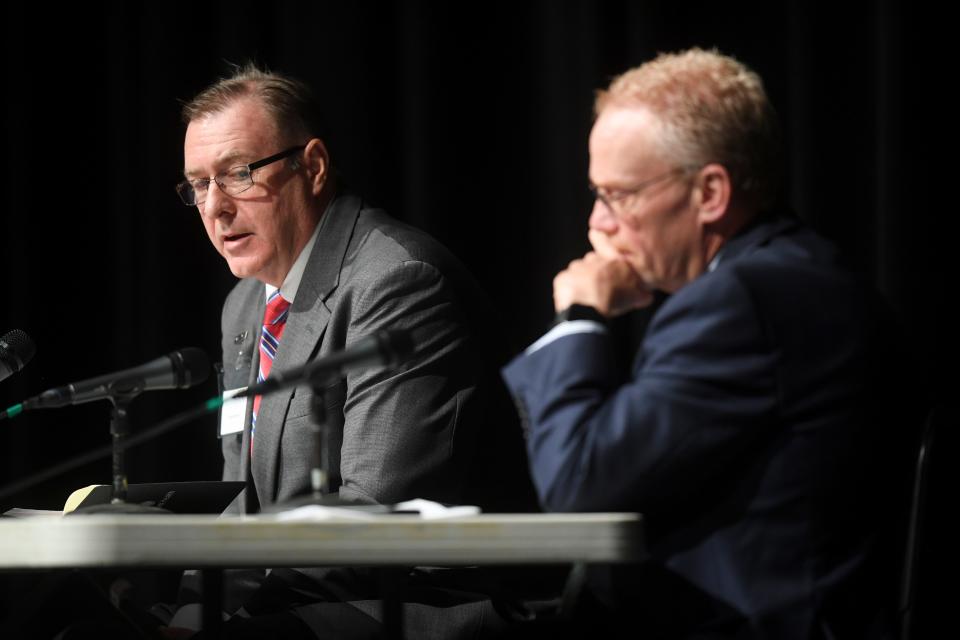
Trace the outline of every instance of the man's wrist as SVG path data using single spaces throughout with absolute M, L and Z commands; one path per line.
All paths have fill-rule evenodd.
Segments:
M 595 322 L 605 325 L 607 324 L 607 318 L 600 313 L 597 309 L 592 306 L 574 303 L 557 313 L 553 325 L 554 326 L 564 322 L 579 320 L 586 320 Z

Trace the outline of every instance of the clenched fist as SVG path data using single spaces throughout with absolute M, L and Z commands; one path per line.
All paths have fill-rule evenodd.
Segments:
M 558 313 L 573 304 L 580 304 L 592 307 L 606 317 L 613 317 L 648 305 L 654 300 L 651 292 L 625 259 L 618 257 L 603 256 L 596 251 L 591 251 L 582 258 L 571 262 L 568 267 L 553 279 L 553 293 L 555 309 Z

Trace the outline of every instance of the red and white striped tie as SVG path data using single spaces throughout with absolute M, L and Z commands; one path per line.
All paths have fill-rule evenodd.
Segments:
M 260 353 L 257 383 L 263 382 L 269 375 L 287 319 L 291 303 L 284 299 L 278 289 L 268 298 L 264 318 L 259 345 Z M 258 394 L 254 399 L 251 427 L 251 455 L 257 416 L 262 398 Z

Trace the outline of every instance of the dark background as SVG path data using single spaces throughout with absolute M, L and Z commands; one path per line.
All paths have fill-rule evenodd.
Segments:
M 5 74 L 0 266 L 5 295 L 0 303 L 0 332 L 23 328 L 38 344 L 37 356 L 24 371 L 0 384 L 3 408 L 47 388 L 137 364 L 183 346 L 197 346 L 218 357 L 220 306 L 234 279 L 205 236 L 195 210 L 181 206 L 173 189 L 183 166 L 179 104 L 228 71 L 227 62 L 254 60 L 311 82 L 325 103 L 333 160 L 352 185 L 400 219 L 432 232 L 464 260 L 492 297 L 491 322 L 502 323 L 505 352 L 517 352 L 538 336 L 552 316 L 550 282 L 555 272 L 587 249 L 586 145 L 594 93 L 614 75 L 661 52 L 696 45 L 730 53 L 760 73 L 785 125 L 789 201 L 806 220 L 841 246 L 853 267 L 884 294 L 900 319 L 918 364 L 911 377 L 923 380 L 932 401 L 949 397 L 955 378 L 944 373 L 955 360 L 957 340 L 947 321 L 946 300 L 953 292 L 953 177 L 948 169 L 955 119 L 947 99 L 956 72 L 947 20 L 907 2 L 839 3 L 553 2 L 426 3 L 428 2 L 84 3 L 83 9 L 23 3 L 6 7 L 1 26 Z M 0 422 L 0 483 L 5 483 L 108 441 L 109 404 L 97 403 Z M 212 418 L 130 452 L 131 482 L 219 478 L 219 451 Z M 26 491 L 2 506 L 59 507 L 73 488 L 110 481 L 108 459 Z M 132 407 L 135 431 L 213 395 L 213 381 L 199 390 L 144 395 Z M 643 315 L 626 321 L 625 341 L 635 343 Z

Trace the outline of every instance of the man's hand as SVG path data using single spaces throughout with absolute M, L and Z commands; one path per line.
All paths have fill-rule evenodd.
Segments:
M 588 233 L 588 238 L 594 252 L 602 257 L 610 260 L 621 259 L 620 253 L 612 243 L 606 234 L 595 229 L 590 229 Z
M 581 259 L 575 260 L 563 271 L 556 276 L 553 282 L 553 293 L 555 309 L 558 313 L 573 304 L 580 304 L 592 307 L 606 317 L 614 317 L 634 309 L 648 306 L 653 300 L 653 295 L 627 261 L 618 255 L 612 256 L 605 246 L 603 255 L 598 251 L 589 252 Z

